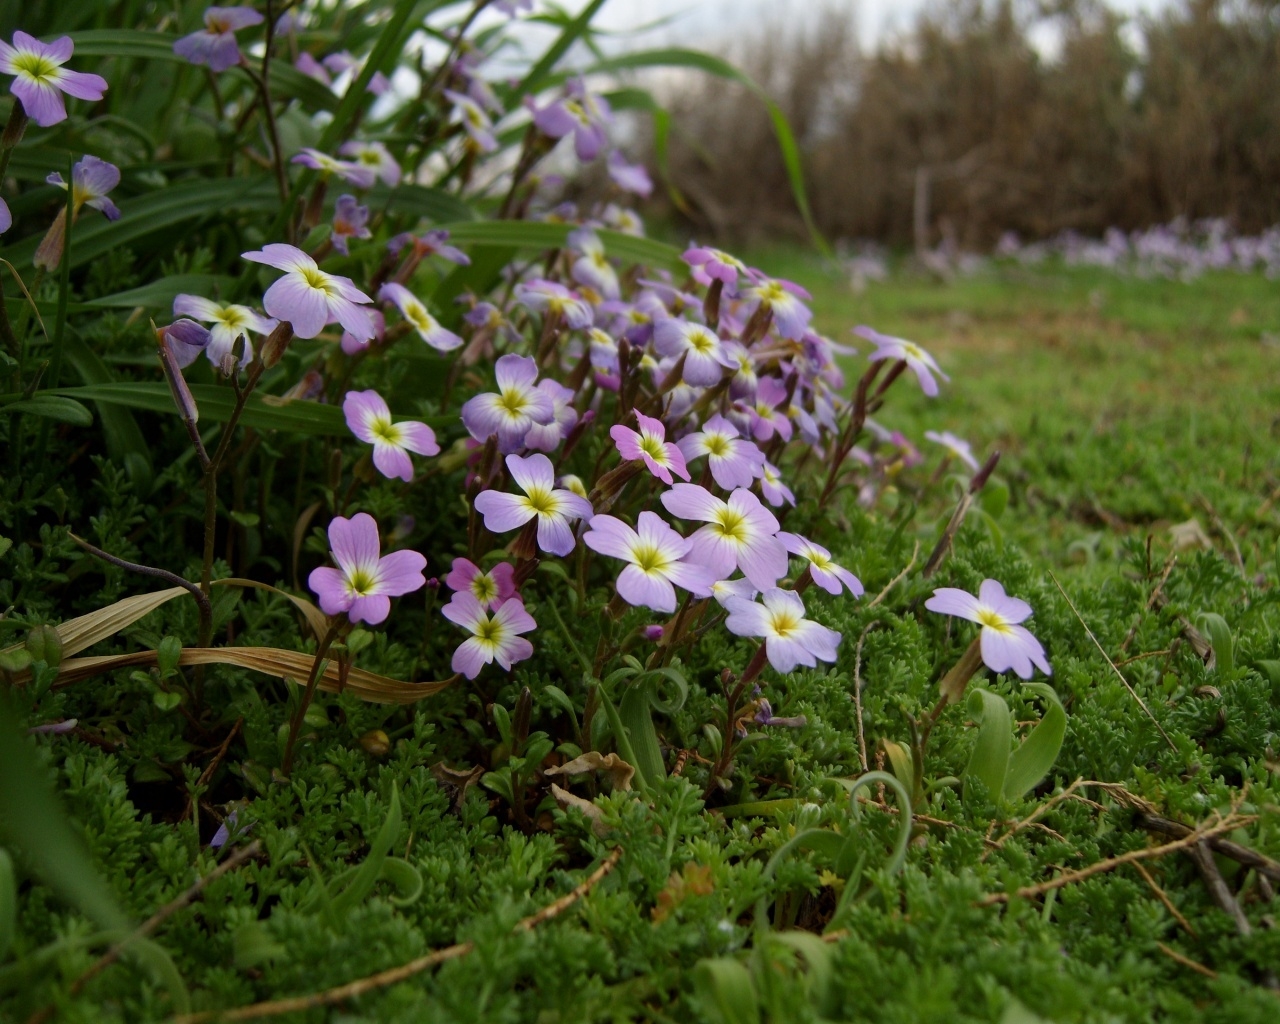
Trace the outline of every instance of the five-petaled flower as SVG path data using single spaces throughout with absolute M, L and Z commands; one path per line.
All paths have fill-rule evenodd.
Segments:
M 661 421 L 636 412 L 637 425 L 641 428 L 638 432 L 622 424 L 615 424 L 610 430 L 610 434 L 621 457 L 625 460 L 641 460 L 653 475 L 668 485 L 673 483 L 672 473 L 687 481 L 691 478 L 686 465 L 685 456 L 676 444 L 665 440 L 665 427 Z
M 83 206 L 99 210 L 110 220 L 117 220 L 121 213 L 107 194 L 119 184 L 121 174 L 116 166 L 93 155 L 87 155 L 73 165 L 72 172 L 71 199 L 73 224 Z M 33 256 L 33 264 L 50 271 L 60 264 L 65 243 L 66 227 L 66 207 L 59 211 Z M 47 176 L 47 183 L 66 189 L 67 184 L 59 173 L 55 172 Z
M 42 128 L 64 121 L 67 115 L 62 93 L 81 99 L 93 101 L 101 100 L 107 87 L 107 81 L 99 75 L 68 70 L 62 67 L 73 54 L 73 42 L 70 36 L 63 36 L 48 45 L 21 31 L 15 31 L 12 45 L 0 41 L 0 73 L 16 76 L 10 91 L 21 102 L 24 112 Z
M 492 615 L 487 614 L 481 603 L 468 591 L 458 591 L 442 610 L 444 617 L 474 634 L 456 649 L 452 659 L 452 669 L 473 680 L 484 666 L 495 661 L 504 669 L 509 671 L 513 663 L 530 657 L 533 652 L 532 643 L 518 635 L 535 629 L 537 624 L 517 596 L 503 602 Z
M 683 379 L 688 384 L 699 387 L 711 386 L 720 382 L 726 369 L 737 369 L 739 361 L 726 351 L 720 337 L 706 326 L 674 317 L 668 317 L 658 321 L 654 326 L 653 338 L 655 349 L 662 355 L 672 357 L 684 356 Z
M 977 597 L 959 588 L 938 588 L 924 606 L 929 610 L 962 618 L 981 624 L 980 647 L 983 662 L 994 672 L 1012 671 L 1023 679 L 1030 679 L 1035 665 L 1046 675 L 1051 675 L 1052 671 L 1040 642 L 1020 624 L 1032 614 L 1032 608 L 1022 600 L 1008 596 L 1000 582 L 986 578 L 982 583 Z
M 672 514 L 684 519 L 699 520 L 707 523 L 691 536 L 690 559 L 710 566 L 721 578 L 728 577 L 737 566 L 757 589 L 763 590 L 774 586 L 787 572 L 788 559 L 786 550 L 776 536 L 779 530 L 778 522 L 753 493 L 743 488 L 735 489 L 726 501 L 714 496 L 704 488 L 693 484 L 677 484 L 661 495 L 661 502 Z
M 537 516 L 537 544 L 540 549 L 549 553 L 564 556 L 573 550 L 576 543 L 570 521 L 591 518 L 593 509 L 588 501 L 566 489 L 556 488 L 552 463 L 546 456 L 539 453 L 524 457 L 513 454 L 506 456 L 506 464 L 514 480 L 525 493 L 520 495 L 491 490 L 482 491 L 475 499 L 475 509 L 483 515 L 486 528 L 495 533 L 504 533 L 522 526 Z
M 934 377 L 935 373 L 946 381 L 950 379 L 940 368 L 931 355 L 914 343 L 903 339 L 882 334 L 867 326 L 859 326 L 852 329 L 854 333 L 875 344 L 877 348 L 868 357 L 869 361 L 874 362 L 887 359 L 902 360 L 914 372 L 925 395 L 935 398 L 940 390 Z
M 805 618 L 805 607 L 800 597 L 793 592 L 771 587 L 762 592 L 762 604 L 733 597 L 724 603 L 729 614 L 725 621 L 726 629 L 737 635 L 764 638 L 767 658 L 774 669 L 783 673 L 791 672 L 799 665 L 815 667 L 818 661 L 835 662 L 841 637 L 838 632 Z
M 365 622 L 376 625 L 386 619 L 390 609 L 390 597 L 404 595 L 423 587 L 426 581 L 422 571 L 426 565 L 426 558 L 415 550 L 401 550 L 380 557 L 380 541 L 376 521 L 368 513 L 358 513 L 350 519 L 336 517 L 329 523 L 328 534 L 333 556 L 339 568 L 319 567 L 311 573 L 308 582 L 311 590 L 317 594 L 321 609 L 328 615 L 346 614 L 352 623 Z
M 173 309 L 175 316 L 184 316 L 212 324 L 209 343 L 204 352 L 216 367 L 223 368 L 224 362 L 231 357 L 236 340 L 241 337 L 245 338 L 244 350 L 240 363 L 243 368 L 253 357 L 253 347 L 247 335 L 251 332 L 267 335 L 278 325 L 274 319 L 263 317 L 247 306 L 230 303 L 221 303 L 191 294 L 179 294 L 174 298 Z
M 738 430 L 725 418 L 717 414 L 705 421 L 702 430 L 682 437 L 677 444 L 688 462 L 707 454 L 710 472 L 718 485 L 728 490 L 738 487 L 750 487 L 755 479 L 764 473 L 765 456 L 754 443 L 740 437 Z
M 374 326 L 368 311 L 359 306 L 373 301 L 348 279 L 320 271 L 314 259 L 296 247 L 281 242 L 264 245 L 262 250 L 242 253 L 242 258 L 286 271 L 285 275 L 270 286 L 264 296 L 264 305 L 268 314 L 280 320 L 288 321 L 299 338 L 315 338 L 329 322 L 339 322 L 357 341 L 366 341 L 374 337 Z
M 387 402 L 374 390 L 347 392 L 342 406 L 348 427 L 360 440 L 373 445 L 373 464 L 387 478 L 398 478 L 410 483 L 413 478 L 413 467 L 408 452 L 429 456 L 437 455 L 440 449 L 432 429 L 424 423 L 411 421 L 393 423 Z
M 462 405 L 461 416 L 464 424 L 475 440 L 484 441 L 491 435 L 497 435 L 500 449 L 511 453 L 521 446 L 530 427 L 536 424 L 550 424 L 554 419 L 554 403 L 551 396 L 536 386 L 537 364 L 532 358 L 509 353 L 499 358 L 494 367 L 499 392 L 476 395 Z
M 950 455 L 958 458 L 975 472 L 979 469 L 979 464 L 973 453 L 971 444 L 949 431 L 936 432 L 932 431 L 925 431 L 923 435 L 926 439 L 942 445 L 947 449 Z
M 809 563 L 809 573 L 814 584 L 836 597 L 844 586 L 856 598 L 864 593 L 864 587 L 853 573 L 835 563 L 827 549 L 800 535 L 780 531 L 776 536 L 789 553 L 806 559 Z
M 697 597 L 708 597 L 718 576 L 710 567 L 686 560 L 692 545 L 652 511 L 640 511 L 635 531 L 612 515 L 594 515 L 590 521 L 590 528 L 583 536 L 584 543 L 597 552 L 629 562 L 617 579 L 617 593 L 629 603 L 665 613 L 675 612 L 676 598 L 673 584 L 689 591 Z
M 224 71 L 240 62 L 241 56 L 234 33 L 241 29 L 262 23 L 264 16 L 250 7 L 209 7 L 204 13 L 204 28 L 181 38 L 174 43 L 173 48 L 175 54 L 197 65 L 207 65 L 211 71 L 218 73 Z
M 514 569 L 510 563 L 500 562 L 487 572 L 483 572 L 476 564 L 464 557 L 456 557 L 453 561 L 451 570 L 443 582 L 453 591 L 470 593 L 487 610 L 496 610 L 507 600 L 517 594 L 514 579 Z

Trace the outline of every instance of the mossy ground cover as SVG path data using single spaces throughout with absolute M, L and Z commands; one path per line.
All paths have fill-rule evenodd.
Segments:
M 463 941 L 471 950 L 394 984 L 378 985 L 284 1019 L 362 1021 L 814 1020 L 921 1021 L 1276 1020 L 1280 943 L 1267 868 L 1219 855 L 1203 870 L 1185 852 L 1140 853 L 1171 839 L 1142 827 L 1156 817 L 1209 828 L 1267 858 L 1280 859 L 1280 675 L 1277 433 L 1280 296 L 1273 281 L 1212 275 L 1186 285 L 1059 269 L 995 272 L 948 287 L 902 278 L 855 296 L 814 257 L 773 250 L 750 261 L 813 289 L 819 329 L 841 340 L 862 321 L 930 348 L 952 378 L 937 401 L 897 391 L 883 421 L 918 443 L 927 461 L 895 472 L 875 503 L 802 501 L 783 524 L 821 541 L 866 584 L 866 598 L 828 603 L 817 616 L 845 636 L 834 668 L 763 677 L 775 716 L 805 716 L 804 728 L 749 726 L 727 787 L 708 786 L 723 667 L 743 665 L 750 646 L 714 631 L 681 665 L 689 689 L 670 682 L 652 693 L 666 774 L 646 793 L 611 791 L 604 777 L 559 782 L 600 809 L 593 821 L 547 797 L 551 747 L 583 739 L 580 653 L 594 650 L 600 625 L 584 609 L 530 600 L 539 628 L 536 658 L 402 709 L 366 703 L 349 694 L 318 697 L 292 775 L 274 774 L 289 698 L 285 684 L 240 669 L 210 669 L 199 730 L 162 698 L 164 680 L 123 671 L 23 699 L 32 722 L 77 718 L 81 731 L 37 741 L 62 798 L 121 905 L 140 922 L 251 840 L 263 849 L 153 931 L 200 1011 L 326 991 Z M 1011 801 L 964 777 L 977 731 L 968 703 L 947 710 L 930 739 L 905 867 L 891 870 L 901 812 L 873 786 L 850 799 L 841 783 L 879 766 L 937 700 L 937 680 L 968 646 L 974 627 L 923 610 L 935 585 L 976 589 L 989 576 L 1030 603 L 1067 717 L 1065 740 L 1048 779 Z M 77 986 L 106 945 L 45 887 L 22 883 L 13 959 L 0 970 L 4 1015 L 23 1020 L 51 1002 L 65 1021 L 165 1019 L 176 997 L 142 957 L 128 957 Z M 146 587 L 81 558 L 55 527 L 40 545 L 20 544 L 5 556 L 6 596 L 26 622 L 62 619 Z M 133 489 L 124 470 L 99 459 L 67 517 L 97 517 L 99 538 L 129 540 L 140 561 L 181 565 L 181 532 Z M 989 490 L 1009 497 L 976 506 L 935 578 L 918 574 L 962 488 L 920 434 L 946 428 L 1003 457 Z M 453 643 L 419 594 L 359 657 L 361 667 L 399 677 L 445 659 Z M 235 643 L 298 648 L 298 622 L 283 599 L 229 591 L 216 610 L 221 634 L 236 611 Z M 195 609 L 173 601 L 100 650 L 147 646 L 196 630 Z M 452 519 L 450 494 L 417 492 L 408 504 L 385 483 L 366 498 L 383 516 Z M 984 676 L 972 684 L 1004 696 L 1022 737 L 1048 710 L 1017 678 Z M 618 849 L 616 866 L 559 917 L 519 930 L 516 923 L 564 895 Z M 234 811 L 242 829 L 219 854 L 207 848 L 217 823 Z M 813 828 L 841 838 L 778 857 L 787 842 Z M 289 583 L 288 552 L 272 552 L 276 582 Z M 1215 878 L 1245 925 L 1214 901 Z M 322 474 L 323 452 L 298 457 Z

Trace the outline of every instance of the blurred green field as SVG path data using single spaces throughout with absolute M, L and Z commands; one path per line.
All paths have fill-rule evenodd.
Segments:
M 857 341 L 848 330 L 860 322 L 917 342 L 932 352 L 951 379 L 937 400 L 899 393 L 886 409 L 885 424 L 901 428 L 927 450 L 924 429 L 949 429 L 972 442 L 976 452 L 1002 451 L 1001 473 L 1012 489 L 1012 502 L 1002 524 L 1029 553 L 1059 564 L 1087 562 L 1114 553 L 1120 537 L 1151 534 L 1155 544 L 1170 544 L 1169 526 L 1196 518 L 1213 544 L 1232 556 L 1229 530 L 1248 568 L 1273 559 L 1280 522 L 1276 501 L 1280 478 L 1280 284 L 1258 275 L 1211 273 L 1189 282 L 1132 277 L 1090 268 L 1051 266 L 1034 270 L 998 266 L 948 284 L 900 272 L 856 295 L 840 266 L 799 249 L 766 249 L 745 254 L 748 262 L 811 290 L 818 330 L 838 341 Z

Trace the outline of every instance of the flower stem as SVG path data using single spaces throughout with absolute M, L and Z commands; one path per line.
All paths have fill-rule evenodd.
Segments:
M 282 773 L 287 776 L 291 770 L 297 738 L 318 684 L 321 668 L 325 661 L 327 653 L 339 634 L 342 627 L 340 620 L 332 619 L 327 633 L 320 641 L 301 700 L 291 719 L 289 735 L 282 763 Z

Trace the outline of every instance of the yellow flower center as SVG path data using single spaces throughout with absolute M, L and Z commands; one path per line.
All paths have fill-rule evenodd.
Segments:
M 710 434 L 706 437 L 704 443 L 709 455 L 718 456 L 723 456 L 729 454 L 731 450 L 730 446 L 729 439 L 721 435 Z
M 1002 616 L 990 609 L 980 608 L 977 613 L 978 621 L 982 626 L 992 628 L 998 632 L 1006 634 L 1012 632 L 1010 623 Z
M 903 351 L 909 356 L 918 359 L 922 358 L 923 352 L 915 343 L 905 342 L 903 345 Z
M 526 397 L 517 389 L 505 389 L 500 392 L 499 405 L 508 415 L 514 418 L 523 414 L 527 405 Z
M 488 644 L 494 644 L 500 638 L 501 628 L 497 623 L 488 617 L 477 624 L 475 632 L 476 638 Z
M 632 547 L 632 558 L 635 564 L 646 573 L 650 573 L 666 568 L 670 561 L 656 545 L 639 543 Z
M 26 52 L 19 52 L 13 60 L 13 64 L 18 74 L 27 76 L 39 84 L 44 84 L 56 76 L 59 66 L 47 57 L 37 54 Z
M 713 351 L 716 347 L 716 338 L 709 331 L 703 330 L 696 330 L 690 333 L 688 340 L 691 348 L 699 354 L 707 354 Z
M 323 292 L 327 297 L 334 291 L 329 275 L 317 269 L 306 268 L 299 272 L 303 278 L 310 287 Z
M 746 541 L 748 534 L 745 528 L 745 515 L 732 508 L 726 508 L 716 512 L 716 518 L 712 525 L 718 528 L 720 534 L 726 538 L 742 543 Z
M 541 486 L 535 486 L 532 490 L 528 491 L 526 500 L 529 507 L 538 515 L 550 514 L 556 511 L 558 503 L 549 489 Z
M 348 589 L 358 597 L 368 596 L 377 582 L 376 576 L 363 569 L 356 569 L 348 579 Z
M 781 639 L 785 639 L 798 628 L 802 618 L 789 609 L 770 612 L 770 624 L 775 635 Z
M 375 437 L 393 445 L 399 446 L 401 441 L 400 432 L 389 418 L 376 418 L 370 424 L 370 429 Z
M 472 590 L 475 597 L 483 604 L 494 599 L 497 595 L 497 587 L 495 581 L 487 574 L 475 576 L 472 582 Z
M 667 460 L 667 454 L 664 446 L 664 442 L 653 435 L 646 432 L 641 435 L 640 447 L 643 452 L 659 463 L 665 464 Z
M 247 322 L 247 318 L 240 312 L 233 308 L 228 307 L 215 313 L 213 319 L 227 327 L 233 329 L 246 326 Z

